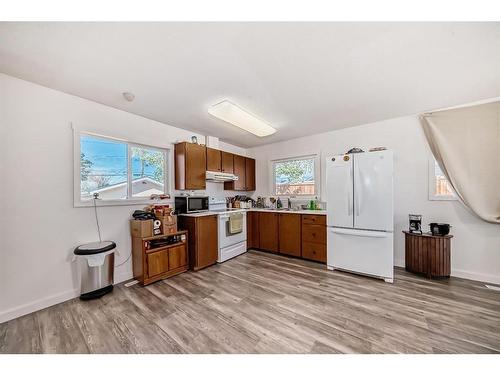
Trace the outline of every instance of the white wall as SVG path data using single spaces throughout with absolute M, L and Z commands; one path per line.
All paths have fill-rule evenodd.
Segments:
M 73 250 L 77 245 L 95 241 L 97 236 L 92 208 L 73 208 L 73 134 L 70 123 L 89 131 L 160 147 L 172 147 L 172 143 L 189 139 L 194 134 L 203 142 L 204 136 L 137 116 L 86 100 L 11 77 L 0 73 L 0 293 L 0 322 L 60 302 L 78 295 L 79 282 L 71 259 Z M 129 256 L 131 248 L 128 221 L 133 211 L 142 206 L 113 206 L 98 208 L 103 238 L 115 241 L 120 254 L 116 259 L 116 264 L 122 263 Z M 115 269 L 115 281 L 120 282 L 132 278 L 131 260 Z M 220 148 L 228 151 L 245 150 L 221 142 Z M 170 184 L 173 180 L 173 162 L 171 157 Z M 215 191 L 223 191 L 220 184 L 211 188 Z
M 377 146 L 384 146 L 395 151 L 395 264 L 404 267 L 404 236 L 401 231 L 408 228 L 408 213 L 423 214 L 424 228 L 428 228 L 427 224 L 434 221 L 451 223 L 453 237 L 452 242 L 452 275 L 472 279 L 500 283 L 500 226 L 483 222 L 471 213 L 458 201 L 428 201 L 428 163 L 430 152 L 416 116 L 409 116 L 315 135 L 249 149 L 247 153 L 257 159 L 257 188 L 255 195 L 270 196 L 269 165 L 270 160 L 287 157 L 321 153 L 321 191 L 324 201 L 325 183 L 325 172 L 324 161 L 327 156 L 342 153 L 353 147 L 360 147 L 364 149 Z

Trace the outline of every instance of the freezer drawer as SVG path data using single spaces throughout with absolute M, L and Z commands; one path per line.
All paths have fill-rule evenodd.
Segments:
M 327 234 L 327 265 L 329 269 L 337 269 L 383 278 L 385 281 L 392 282 L 393 278 L 393 233 L 329 227 Z

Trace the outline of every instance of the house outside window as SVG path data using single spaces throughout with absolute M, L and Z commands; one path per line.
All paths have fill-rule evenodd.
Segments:
M 449 182 L 436 161 L 432 156 L 429 160 L 429 200 L 456 200 L 457 198 Z
M 319 195 L 319 186 L 318 182 L 319 168 L 317 155 L 293 158 L 271 161 L 273 186 L 272 187 L 273 195 L 298 196 L 312 196 Z
M 79 157 L 75 154 L 75 206 L 84 206 L 91 202 L 94 194 L 98 193 L 102 202 L 121 204 L 136 203 L 150 199 L 151 194 L 168 194 L 167 173 L 167 164 L 168 150 L 144 145 L 140 145 L 107 137 L 82 132 L 75 136 L 75 151 L 78 150 Z

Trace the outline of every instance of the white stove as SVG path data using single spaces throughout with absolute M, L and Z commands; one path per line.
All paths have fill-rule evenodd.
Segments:
M 226 208 L 226 203 L 225 199 L 218 199 L 210 198 L 209 211 L 217 213 L 218 217 L 218 244 L 219 248 L 218 253 L 218 263 L 221 263 L 246 252 L 247 250 L 246 215 L 245 209 L 230 209 Z M 243 221 L 241 230 L 236 233 L 230 231 L 230 221 L 232 217 L 243 214 Z

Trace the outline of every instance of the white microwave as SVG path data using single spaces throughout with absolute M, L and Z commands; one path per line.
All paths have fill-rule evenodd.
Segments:
M 178 214 L 182 214 L 199 212 L 208 211 L 209 207 L 209 196 L 175 196 L 175 210 Z

